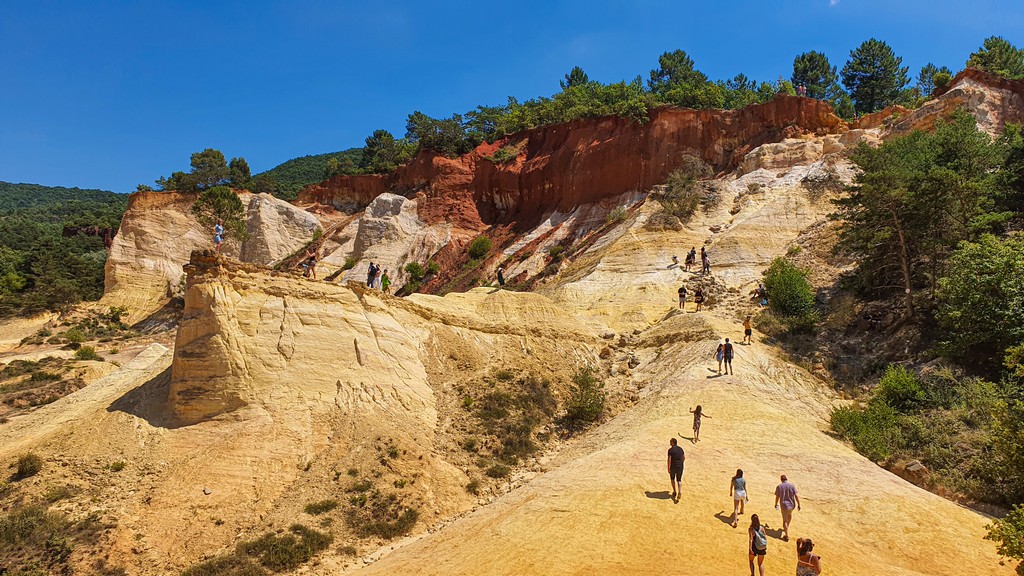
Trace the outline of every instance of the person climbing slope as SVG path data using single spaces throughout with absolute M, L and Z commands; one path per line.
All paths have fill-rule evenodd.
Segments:
M 668 458 L 667 463 L 672 489 L 672 496 L 674 500 L 678 494 L 681 495 L 681 480 L 684 468 L 685 456 L 684 450 L 679 446 L 676 438 L 670 438 L 670 447 L 668 451 Z
M 371 261 L 368 268 L 367 275 L 367 279 L 366 286 L 372 288 L 373 286 L 374 280 L 377 272 L 377 268 L 375 264 Z
M 731 523 L 732 527 L 736 528 L 738 524 L 738 515 L 743 515 L 745 503 L 748 500 L 746 492 L 746 481 L 743 475 L 742 469 L 737 469 L 736 473 L 730 482 L 730 496 L 732 497 L 734 509 Z
M 685 258 L 685 271 L 689 272 L 696 261 L 696 251 L 693 246 Z
M 725 365 L 726 373 L 733 376 L 732 364 L 734 353 L 734 345 L 731 343 L 729 338 L 726 338 L 723 347 L 723 357 Z
M 718 374 L 722 374 L 722 365 L 724 357 L 724 341 L 720 340 L 716 349 L 714 356 L 718 363 Z
M 752 344 L 752 315 L 747 314 L 743 322 L 744 334 L 743 344 Z
M 762 525 L 757 514 L 751 515 L 751 523 L 748 532 L 748 546 L 750 575 L 754 576 L 754 562 L 756 557 L 760 576 L 764 576 L 763 562 L 767 551 L 767 538 Z
M 390 289 L 391 281 L 387 269 L 385 269 L 382 274 L 381 278 L 381 282 L 382 292 L 386 294 L 390 294 Z
M 796 576 L 816 576 L 821 574 L 822 570 L 820 557 L 812 553 L 814 546 L 813 540 L 809 539 L 797 539 L 797 547 L 798 561 L 796 571 Z
M 781 511 L 783 523 L 783 541 L 789 541 L 789 526 L 791 522 L 794 508 L 799 511 L 801 507 L 796 487 L 789 482 L 786 475 L 781 475 L 781 482 L 777 487 L 775 491 L 775 509 L 779 510 L 781 504 Z
M 699 442 L 699 436 L 702 417 L 712 418 L 704 413 L 703 413 L 701 405 L 697 405 L 695 409 L 689 409 L 690 413 L 693 414 L 693 428 L 694 436 L 693 443 Z
M 317 279 L 316 272 L 316 266 L 318 257 L 317 252 L 312 245 L 305 250 L 305 259 L 303 263 L 305 270 L 302 277 L 310 277 L 315 280 Z
M 699 287 L 696 289 L 694 301 L 696 305 L 696 312 L 700 312 L 702 308 L 702 305 L 705 300 L 705 295 L 702 287 Z

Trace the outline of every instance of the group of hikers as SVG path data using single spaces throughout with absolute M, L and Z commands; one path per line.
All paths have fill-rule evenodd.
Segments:
M 700 250 L 701 268 L 701 275 L 711 275 L 710 263 L 710 259 L 705 247 L 702 246 Z M 692 267 L 696 264 L 697 252 L 693 246 L 687 254 L 684 261 L 684 270 L 690 272 Z M 673 255 L 672 258 L 674 264 L 678 267 L 679 261 L 677 256 Z
M 367 287 L 380 290 L 384 293 L 390 293 L 391 280 L 387 269 L 381 270 L 380 266 L 371 261 L 368 268 L 367 275 Z
M 801 511 L 801 505 L 797 489 L 784 473 L 775 489 L 775 509 L 781 512 L 782 524 L 782 540 L 788 542 L 790 526 L 794 510 Z M 767 552 L 768 543 L 765 531 L 767 524 L 763 524 L 757 514 L 752 514 L 747 533 L 748 544 L 747 549 L 748 562 L 751 576 L 755 575 L 755 563 L 760 576 L 765 575 L 763 563 Z M 671 438 L 668 452 L 667 465 L 672 490 L 671 497 L 676 503 L 681 496 L 681 482 L 685 461 L 685 453 L 676 438 Z M 735 475 L 730 479 L 729 493 L 733 503 L 733 510 L 729 524 L 735 529 L 738 525 L 739 516 L 745 514 L 745 506 L 749 501 L 747 482 L 742 469 L 737 469 Z M 812 539 L 797 539 L 797 549 L 798 559 L 796 569 L 796 576 L 815 576 L 820 574 L 822 570 L 820 557 L 813 553 L 814 545 Z M 700 404 L 689 410 L 693 417 L 693 444 L 698 443 L 702 418 L 712 418 L 704 412 Z

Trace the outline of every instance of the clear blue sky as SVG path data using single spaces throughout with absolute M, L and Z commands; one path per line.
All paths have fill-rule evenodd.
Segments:
M 94 1 L 0 0 L 0 180 L 130 191 L 137 185 L 188 167 L 189 153 L 209 147 L 247 158 L 255 174 L 293 157 L 359 146 L 371 131 L 382 127 L 403 135 L 406 115 L 416 109 L 436 117 L 466 111 L 480 104 L 501 104 L 509 94 L 522 99 L 557 92 L 559 79 L 574 65 L 581 65 L 592 79 L 608 82 L 648 75 L 662 52 L 683 48 L 713 80 L 741 73 L 763 81 L 789 76 L 795 54 L 819 49 L 841 68 L 852 48 L 872 36 L 889 42 L 914 75 L 928 61 L 958 70 L 987 35 L 1002 35 L 1018 46 L 1024 45 L 1024 3 L 1020 0 L 736 0 L 447 2 L 328 1 Z

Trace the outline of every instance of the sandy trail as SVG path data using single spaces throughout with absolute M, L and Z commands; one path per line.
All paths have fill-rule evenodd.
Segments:
M 562 465 L 488 506 L 389 555 L 357 573 L 474 574 L 748 574 L 746 550 L 750 514 L 756 513 L 769 524 L 769 551 L 765 566 L 768 575 L 795 571 L 795 538 L 812 537 L 828 574 L 955 575 L 968 569 L 977 574 L 1010 574 L 1012 569 L 1000 566 L 993 544 L 983 541 L 985 518 L 890 474 L 823 432 L 832 400 L 805 371 L 785 362 L 774 349 L 758 343 L 737 348 L 735 376 L 719 376 L 710 370 L 714 340 L 672 345 L 635 376 L 651 381 L 647 396 L 635 407 L 613 419 L 564 455 Z M 775 487 L 783 472 L 798 486 L 804 508 L 795 514 L 790 543 L 781 541 L 781 517 L 773 508 Z M 678 503 L 671 501 L 665 463 L 669 437 L 679 437 L 687 455 L 683 495 Z M 727 523 L 733 508 L 727 487 L 736 467 L 744 470 L 751 498 L 736 530 Z M 700 403 L 712 417 L 704 420 L 700 442 L 693 445 L 691 408 Z

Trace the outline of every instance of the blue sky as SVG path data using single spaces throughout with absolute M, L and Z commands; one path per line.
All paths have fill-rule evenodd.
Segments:
M 480 104 L 501 104 L 509 94 L 523 99 L 557 92 L 559 79 L 574 65 L 581 65 L 592 79 L 608 82 L 648 75 L 662 52 L 682 48 L 714 80 L 742 73 L 761 81 L 790 76 L 793 57 L 804 50 L 821 50 L 840 68 L 857 44 L 873 36 L 889 43 L 914 75 L 928 61 L 958 70 L 987 35 L 1002 35 L 1018 46 L 1024 45 L 1024 2 L 1017 0 L 950 1 L 946 0 L 700 0 L 453 2 L 326 1 L 60 2 L 41 0 L 0 0 L 0 180 L 128 191 L 159 176 L 187 169 L 189 154 L 210 146 L 247 159 L 255 173 L 293 157 L 359 146 L 371 131 L 382 127 L 403 135 L 406 115 L 417 109 L 435 117 L 466 111 Z

